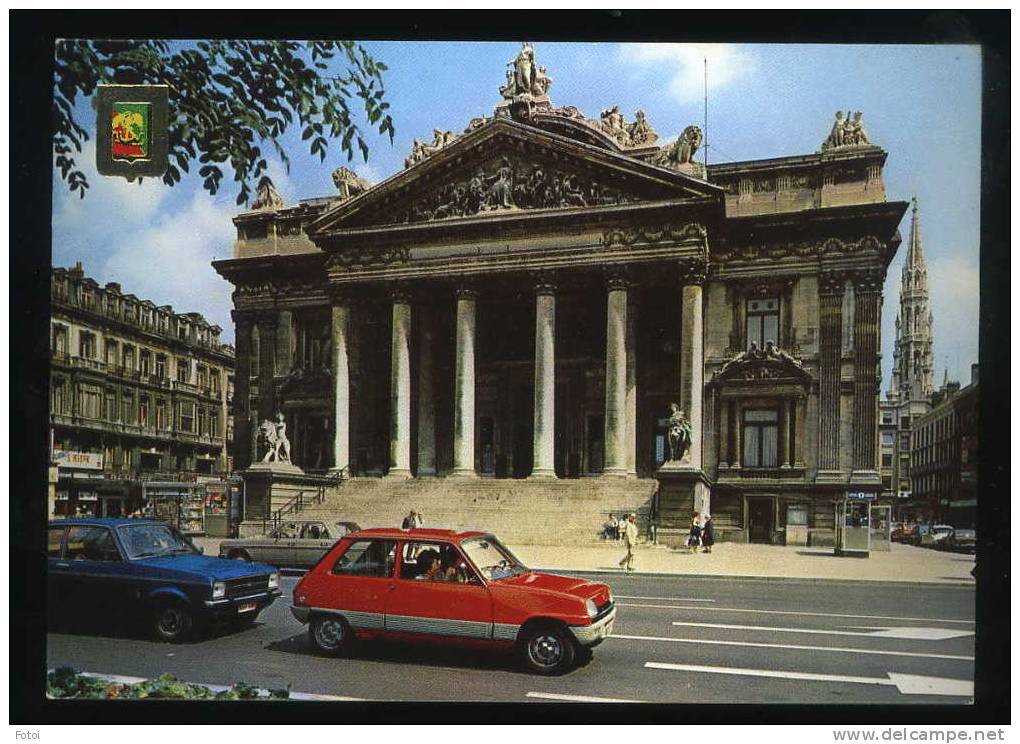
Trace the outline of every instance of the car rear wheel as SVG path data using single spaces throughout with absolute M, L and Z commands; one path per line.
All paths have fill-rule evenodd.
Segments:
M 194 619 L 190 609 L 180 603 L 172 602 L 157 606 L 153 615 L 153 631 L 157 639 L 167 642 L 175 643 L 183 641 L 191 632 L 194 626 Z
M 351 634 L 349 626 L 343 618 L 335 615 L 317 615 L 312 618 L 309 627 L 309 637 L 317 652 L 324 655 L 333 656 L 338 655 L 348 646 Z
M 249 554 L 243 550 L 234 550 L 229 553 L 228 556 L 229 559 L 251 562 L 251 558 Z
M 524 664 L 530 671 L 544 675 L 560 674 L 570 669 L 574 664 L 577 648 L 565 627 L 549 624 L 535 625 L 526 631 L 521 640 L 520 649 Z

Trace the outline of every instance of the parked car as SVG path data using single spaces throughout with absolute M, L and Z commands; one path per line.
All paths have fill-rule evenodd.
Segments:
M 945 549 L 960 552 L 976 552 L 976 531 L 973 529 L 954 529 L 943 541 L 945 544 Z
M 940 549 L 944 547 L 944 540 L 953 532 L 954 528 L 950 525 L 938 524 L 934 524 L 922 534 L 920 544 L 925 547 Z
M 279 574 L 270 566 L 205 556 L 175 528 L 155 520 L 119 519 L 69 519 L 50 522 L 48 529 L 48 569 L 47 584 L 50 609 L 54 618 L 78 617 L 85 614 L 112 621 L 127 617 L 146 621 L 157 639 L 174 642 L 183 640 L 200 627 L 217 622 L 250 623 L 280 595 Z
M 297 620 L 308 624 L 311 643 L 318 652 L 329 655 L 340 653 L 354 639 L 390 639 L 490 646 L 517 650 L 526 668 L 543 675 L 565 672 L 611 634 L 617 610 L 607 584 L 528 570 L 493 534 L 435 529 L 366 529 L 346 536 L 294 587 L 292 613 Z
M 894 525 L 890 536 L 892 541 L 913 545 L 920 545 L 920 533 L 918 524 L 909 522 L 899 522 Z
M 219 548 L 219 557 L 247 561 L 261 561 L 277 567 L 310 568 L 344 535 L 361 529 L 355 522 L 336 522 L 333 528 L 328 528 L 324 522 L 315 520 L 289 520 L 264 535 L 253 537 L 232 539 L 221 542 Z

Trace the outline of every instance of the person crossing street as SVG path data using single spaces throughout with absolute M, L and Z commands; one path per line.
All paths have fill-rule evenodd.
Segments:
M 628 571 L 633 571 L 634 553 L 634 548 L 636 544 L 638 533 L 636 525 L 636 514 L 629 514 L 622 530 L 623 538 L 627 552 L 623 559 L 619 563 L 620 567 L 624 568 Z

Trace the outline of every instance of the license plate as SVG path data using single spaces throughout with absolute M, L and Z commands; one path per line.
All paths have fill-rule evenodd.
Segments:
M 237 609 L 238 613 L 242 613 L 253 612 L 257 610 L 257 602 L 245 602 L 238 604 Z

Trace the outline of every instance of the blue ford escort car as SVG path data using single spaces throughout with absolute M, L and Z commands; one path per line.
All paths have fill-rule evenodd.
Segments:
M 77 617 L 90 611 L 112 620 L 132 615 L 148 623 L 156 639 L 178 642 L 199 628 L 215 622 L 250 623 L 280 595 L 278 571 L 268 565 L 205 556 L 175 529 L 160 521 L 129 519 L 68 519 L 50 522 L 48 529 L 48 594 L 50 611 L 61 617 Z

